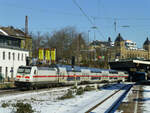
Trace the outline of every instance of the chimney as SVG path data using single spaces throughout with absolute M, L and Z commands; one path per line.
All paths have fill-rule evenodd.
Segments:
M 28 34 L 28 16 L 26 16 L 25 19 L 25 38 Z

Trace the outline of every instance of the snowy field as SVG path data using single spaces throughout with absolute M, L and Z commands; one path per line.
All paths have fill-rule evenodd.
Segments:
M 4 97 L 0 97 L 1 105 L 2 106 L 3 103 L 9 103 L 10 105 L 10 106 L 5 108 L 4 107 L 0 107 L 0 113 L 12 113 L 12 112 L 14 109 L 11 105 L 18 102 L 29 103 L 31 104 L 36 113 L 83 113 L 83 111 L 87 110 L 92 107 L 93 107 L 93 103 L 95 104 L 99 102 L 109 95 L 116 91 L 120 86 L 121 88 L 123 84 L 121 84 L 118 86 L 112 87 L 108 89 L 98 90 L 97 90 L 86 92 L 82 95 L 78 96 L 76 95 L 74 98 L 62 100 L 58 100 L 58 97 L 60 97 L 66 93 L 67 91 L 67 89 L 58 90 L 54 91 L 48 90 L 50 91 L 44 91 L 28 93 L 22 94 L 12 95 L 8 95 Z

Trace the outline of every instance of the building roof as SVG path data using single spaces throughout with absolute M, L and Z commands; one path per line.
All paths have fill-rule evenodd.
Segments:
M 25 34 L 22 30 L 14 28 L 15 27 L 9 26 L 7 27 L 0 27 L 0 34 L 2 35 L 14 37 L 19 38 L 25 38 Z M 29 37 L 29 36 L 28 35 L 28 37 Z
M 110 42 L 106 41 L 101 41 L 95 40 L 97 41 L 93 41 L 90 45 L 98 45 L 98 46 L 102 45 L 106 46 L 110 46 Z
M 144 45 L 150 45 L 150 40 L 149 42 L 148 36 L 144 43 Z
M 116 42 L 124 41 L 124 40 L 120 34 L 121 33 L 119 33 L 115 41 Z

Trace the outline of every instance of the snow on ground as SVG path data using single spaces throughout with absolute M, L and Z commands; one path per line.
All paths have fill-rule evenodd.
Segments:
M 143 111 L 143 113 L 150 113 L 150 86 L 144 86 L 143 89 L 143 99 L 140 101 L 143 101 L 143 107 L 142 105 Z
M 78 96 L 75 96 L 74 98 L 62 100 L 58 100 L 58 97 L 60 97 L 66 93 L 66 90 L 54 91 L 49 90 L 49 91 L 36 92 L 36 91 L 32 93 L 28 93 L 13 95 L 8 95 L 4 97 L 0 97 L 0 106 L 3 104 L 1 103 L 11 103 L 9 104 L 17 103 L 18 101 L 26 103 L 30 103 L 35 111 L 41 113 L 83 113 L 82 110 L 87 109 L 88 109 L 94 104 L 92 103 L 98 102 L 114 92 L 114 91 L 118 90 L 118 87 L 113 87 L 109 89 L 100 90 L 96 91 L 96 90 L 88 92 L 86 92 L 82 95 Z M 0 107 L 0 113 L 11 113 L 14 108 L 10 106 L 5 108 L 1 107 Z M 121 84 L 120 86 L 122 86 Z

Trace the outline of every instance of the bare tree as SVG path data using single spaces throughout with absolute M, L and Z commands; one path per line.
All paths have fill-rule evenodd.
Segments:
M 38 33 L 37 31 L 37 34 L 32 36 L 32 42 L 33 50 L 32 48 L 33 52 L 32 50 L 33 56 L 34 58 L 38 56 L 38 49 L 42 47 L 44 47 L 44 38 L 39 31 Z
M 56 31 L 51 32 L 53 33 L 51 34 L 47 33 L 42 35 L 41 34 L 39 31 L 35 36 L 34 34 L 33 41 L 33 55 L 34 57 L 38 56 L 38 48 L 42 47 L 45 48 L 56 48 L 56 52 L 57 60 L 61 60 L 60 61 L 69 63 L 72 57 L 72 56 L 76 56 L 77 58 L 85 56 L 85 53 L 80 50 L 86 50 L 87 41 L 85 39 L 86 36 L 79 33 L 77 31 L 75 28 L 76 27 L 66 27 Z M 76 51 L 78 50 L 79 52 Z M 78 52 L 78 56 L 77 54 Z

